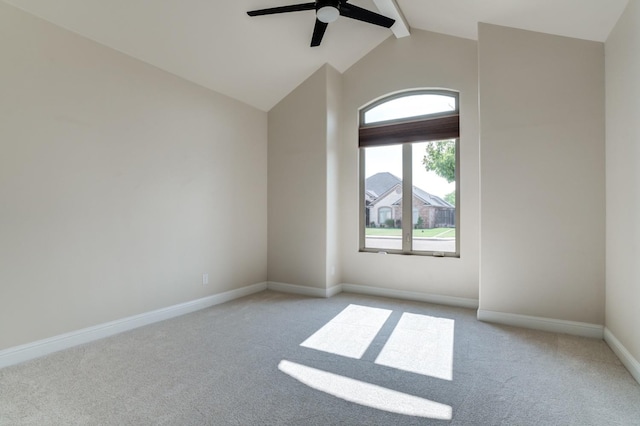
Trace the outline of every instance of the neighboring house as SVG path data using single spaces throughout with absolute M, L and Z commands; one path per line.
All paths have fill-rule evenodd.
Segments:
M 391 173 L 381 172 L 366 178 L 365 185 L 366 226 L 378 227 L 387 225 L 388 220 L 393 220 L 394 227 L 399 227 L 401 220 L 402 194 L 402 180 Z M 413 225 L 423 228 L 450 227 L 455 226 L 455 207 L 441 198 L 433 195 L 413 185 Z

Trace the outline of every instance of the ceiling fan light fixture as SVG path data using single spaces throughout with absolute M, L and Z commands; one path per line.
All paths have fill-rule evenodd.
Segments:
M 303 11 L 315 10 L 316 16 L 310 47 L 316 47 L 320 45 L 326 30 L 329 24 L 337 20 L 340 16 L 387 28 L 389 28 L 394 24 L 395 20 L 363 8 L 348 3 L 349 0 L 316 0 L 311 2 L 247 11 L 248 16 L 258 16 Z
M 317 11 L 316 16 L 318 20 L 324 23 L 331 23 L 337 20 L 340 14 L 338 8 L 334 6 L 329 5 L 321 7 Z

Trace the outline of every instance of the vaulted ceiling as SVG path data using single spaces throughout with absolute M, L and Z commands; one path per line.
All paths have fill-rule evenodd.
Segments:
M 267 111 L 325 62 L 343 72 L 392 34 L 391 30 L 344 18 L 330 24 L 320 47 L 309 48 L 315 17 L 313 11 L 299 12 L 250 18 L 245 14 L 248 10 L 300 3 L 311 0 L 12 0 L 4 1 L 37 16 L 186 79 Z M 629 0 L 396 0 L 411 29 L 427 30 L 472 39 L 477 39 L 477 23 L 482 22 L 596 41 L 605 41 Z M 373 0 L 351 0 L 354 4 L 377 12 Z

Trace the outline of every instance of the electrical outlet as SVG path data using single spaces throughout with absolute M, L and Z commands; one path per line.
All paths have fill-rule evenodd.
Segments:
M 209 283 L 209 278 L 208 273 L 203 273 L 202 278 L 202 284 L 203 286 Z

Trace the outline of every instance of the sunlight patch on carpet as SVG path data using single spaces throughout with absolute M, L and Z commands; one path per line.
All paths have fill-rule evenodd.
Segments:
M 278 366 L 279 370 L 310 387 L 350 402 L 377 409 L 399 414 L 446 420 L 452 420 L 452 410 L 450 406 L 376 385 L 284 360 Z
M 454 335 L 454 320 L 408 313 L 404 313 L 374 363 L 381 365 L 445 380 L 452 380 Z
M 388 318 L 392 311 L 385 309 L 375 308 L 351 304 L 301 344 L 301 346 L 321 351 L 356 359 L 360 359 L 366 351 Z

